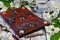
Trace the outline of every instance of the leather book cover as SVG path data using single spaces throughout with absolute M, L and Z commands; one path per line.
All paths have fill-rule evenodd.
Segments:
M 36 31 L 44 27 L 45 26 L 44 22 L 46 21 L 40 18 L 30 11 L 25 7 L 21 7 L 16 9 L 11 10 L 7 10 L 7 11 L 1 13 L 1 15 L 4 19 L 6 23 L 7 22 L 12 29 L 12 31 L 13 29 L 15 33 L 20 37 L 22 37 L 26 35 Z

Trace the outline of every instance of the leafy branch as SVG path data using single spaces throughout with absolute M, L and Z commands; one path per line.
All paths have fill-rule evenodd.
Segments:
M 6 7 L 10 8 L 10 3 L 14 1 L 15 0 L 0 0 L 1 1 L 3 2 Z
M 52 19 L 52 22 L 56 24 L 52 24 L 55 26 L 53 27 L 59 27 L 60 29 L 60 21 L 59 23 L 60 20 L 57 19 L 60 18 L 60 12 L 57 17 Z M 50 38 L 50 40 L 58 40 L 60 36 L 60 31 L 54 35 L 53 34 Z

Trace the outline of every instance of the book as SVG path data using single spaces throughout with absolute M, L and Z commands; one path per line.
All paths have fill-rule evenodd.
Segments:
M 41 19 L 41 18 L 37 16 L 26 8 L 27 7 L 21 7 L 16 9 L 10 10 L 6 10 L 8 11 L 3 12 L 0 14 L 8 25 L 10 26 L 15 33 L 16 34 L 21 38 L 22 37 L 29 34 L 41 29 L 41 28 L 46 27 L 44 26 L 48 24 L 46 24 L 47 22 L 47 21 L 43 19 Z

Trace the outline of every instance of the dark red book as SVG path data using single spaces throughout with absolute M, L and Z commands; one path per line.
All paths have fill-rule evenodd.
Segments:
M 30 11 L 25 7 L 20 7 L 22 8 L 18 8 L 13 10 L 9 10 L 1 13 L 1 15 L 4 19 L 10 26 L 15 32 L 19 37 L 22 37 L 26 35 L 36 31 L 44 27 L 45 26 L 44 22 L 46 21 L 42 19 L 37 16 Z

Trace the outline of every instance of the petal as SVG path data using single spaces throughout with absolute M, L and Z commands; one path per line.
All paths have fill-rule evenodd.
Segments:
M 58 39 L 59 40 L 60 40 L 60 38 Z
M 0 1 L 0 7 L 1 9 L 4 5 L 2 1 Z
M 2 9 L 0 11 L 1 12 L 7 11 L 8 8 L 6 7 L 2 7 Z
M 54 28 L 54 32 L 57 33 L 60 31 L 60 29 L 58 28 Z

